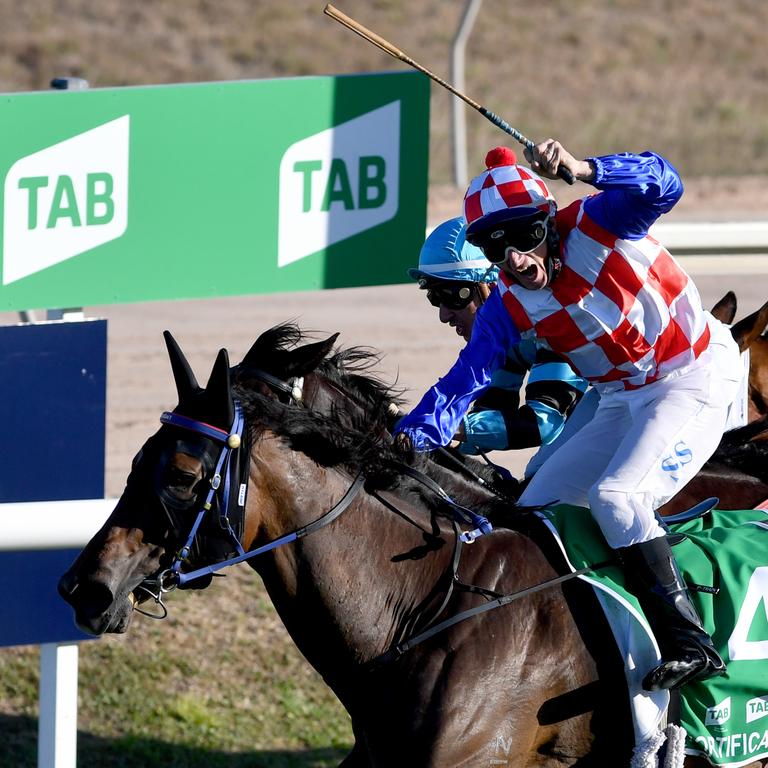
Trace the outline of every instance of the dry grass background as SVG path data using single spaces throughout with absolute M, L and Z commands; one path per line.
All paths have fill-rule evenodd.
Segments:
M 653 148 L 668 156 L 684 174 L 688 191 L 673 215 L 688 218 L 716 215 L 766 218 L 768 162 L 768 57 L 765 52 L 768 5 L 764 0 L 689 0 L 541 0 L 527 3 L 485 0 L 467 49 L 467 92 L 533 138 L 555 135 L 577 154 Z M 319 748 L 351 739 L 347 722 L 322 685 L 293 648 L 256 579 L 243 567 L 202 595 L 175 595 L 169 622 L 136 621 L 128 637 L 112 637 L 82 646 L 80 765 L 135 767 L 335 765 L 332 753 Z M 322 15 L 323 1 L 262 2 L 257 0 L 0 0 L 0 93 L 45 89 L 53 76 L 82 76 L 95 87 L 292 76 L 400 69 L 404 67 Z M 335 4 L 441 75 L 448 77 L 450 44 L 464 5 L 464 1 L 338 0 Z M 112 334 L 138 337 L 136 358 L 126 362 L 120 384 L 135 392 L 109 429 L 139 435 L 110 445 L 114 474 L 109 477 L 109 493 L 118 492 L 130 456 L 153 427 L 163 394 L 147 390 L 141 381 L 146 345 L 157 345 L 162 319 L 148 306 L 144 325 L 137 327 L 129 308 L 105 308 Z M 36 651 L 29 647 L 0 652 L 0 766 L 34 766 Z M 430 221 L 456 214 L 462 191 L 451 186 L 449 96 L 433 87 L 430 162 Z M 214 327 L 223 329 L 231 304 L 193 304 L 173 307 L 174 327 L 188 330 L 182 337 L 208 365 L 210 339 L 195 336 L 194 314 L 203 309 Z M 485 149 L 504 140 L 503 134 L 468 111 L 469 170 L 480 170 Z M 273 300 L 252 307 L 241 301 L 233 306 L 254 331 L 262 330 Z M 400 289 L 392 287 L 375 296 L 360 294 L 360 303 L 381 302 L 380 317 Z M 137 686 L 135 670 L 154 664 L 152 673 Z M 575 192 L 561 185 L 557 190 L 563 201 Z M 712 284 L 708 301 L 720 295 L 720 284 Z M 355 323 L 349 318 L 346 343 Z
M 508 0 L 485 0 L 467 47 L 466 92 L 533 138 L 557 135 L 577 154 L 653 148 L 668 156 L 686 177 L 768 174 L 768 57 L 765 52 L 768 4 L 761 0 L 691 0 L 674 3 L 664 0 L 551 0 L 524 3 Z M 402 65 L 322 14 L 323 0 L 142 0 L 0 0 L 0 93 L 47 88 L 52 75 L 84 76 L 95 87 L 328 74 L 403 69 Z M 337 5 L 437 73 L 449 78 L 450 45 L 464 7 L 463 0 L 337 0 Z M 432 88 L 431 183 L 444 184 L 451 182 L 450 96 L 439 87 Z M 505 137 L 468 108 L 469 169 L 480 169 L 485 150 Z

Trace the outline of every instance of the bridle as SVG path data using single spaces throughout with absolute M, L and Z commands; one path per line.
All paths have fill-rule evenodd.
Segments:
M 287 394 L 294 403 L 299 404 L 303 402 L 304 394 L 304 377 L 294 377 L 285 381 L 261 369 L 249 368 L 248 375 L 261 381 L 272 388 Z
M 165 618 L 167 611 L 162 601 L 163 595 L 202 577 L 215 574 L 224 568 L 255 557 L 306 536 L 332 523 L 351 503 L 363 487 L 364 477 L 359 473 L 341 499 L 330 509 L 314 521 L 253 550 L 245 551 L 232 523 L 231 490 L 234 484 L 238 485 L 236 504 L 241 513 L 245 509 L 247 498 L 247 470 L 242 476 L 235 458 L 238 451 L 242 451 L 246 443 L 244 432 L 245 423 L 242 407 L 238 400 L 234 400 L 234 417 L 230 430 L 226 431 L 203 422 L 172 412 L 164 412 L 160 418 L 162 424 L 190 431 L 219 445 L 219 452 L 214 469 L 208 478 L 209 489 L 182 545 L 176 552 L 170 565 L 155 576 L 144 580 L 138 587 L 152 596 L 165 613 L 157 616 L 145 611 L 140 611 L 153 618 Z M 236 554 L 220 561 L 185 572 L 180 569 L 188 559 L 203 522 L 215 507 L 219 508 L 218 521 Z

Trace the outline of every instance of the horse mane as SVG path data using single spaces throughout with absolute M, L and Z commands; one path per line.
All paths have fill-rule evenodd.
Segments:
M 398 409 L 404 404 L 403 391 L 396 383 L 390 384 L 383 383 L 371 370 L 380 362 L 381 354 L 368 347 L 355 346 L 337 350 L 334 354 L 320 364 L 318 371 L 330 380 L 346 390 L 350 395 L 367 404 L 376 407 L 384 403 L 388 411 L 394 404 Z
M 269 396 L 248 377 L 247 368 L 235 375 L 235 391 L 243 406 L 252 440 L 258 440 L 267 429 L 283 438 L 291 449 L 302 452 L 320 466 L 342 468 L 351 474 L 364 473 L 368 487 L 383 490 L 407 488 L 416 492 L 432 507 L 436 504 L 432 494 L 426 494 L 423 487 L 402 474 L 402 464 L 407 464 L 430 476 L 446 489 L 458 503 L 481 502 L 477 496 L 485 496 L 481 503 L 489 503 L 488 492 L 480 489 L 476 483 L 436 462 L 429 454 L 404 453 L 395 448 L 390 433 L 396 419 L 393 406 L 399 408 L 403 403 L 401 387 L 383 382 L 372 370 L 380 360 L 379 352 L 367 347 L 354 346 L 330 351 L 310 370 L 302 371 L 300 375 L 318 374 L 344 395 L 336 398 L 327 412 L 296 406 Z M 290 356 L 310 334 L 303 332 L 295 323 L 289 322 L 271 328 L 259 337 L 250 352 L 264 370 L 284 375 Z M 464 458 L 476 475 L 480 475 L 489 487 L 499 480 L 491 468 L 469 458 Z
M 356 346 L 337 350 L 323 358 L 310 373 L 319 374 L 348 396 L 337 398 L 328 414 L 283 403 L 254 388 L 248 378 L 246 370 L 237 372 L 234 389 L 243 406 L 252 439 L 257 440 L 266 429 L 285 439 L 292 449 L 303 452 L 319 465 L 326 467 L 343 467 L 353 473 L 362 472 L 379 487 L 387 487 L 394 483 L 398 473 L 392 468 L 394 463 L 407 460 L 402 454 L 394 450 L 389 432 L 392 418 L 390 408 L 402 404 L 402 391 L 395 386 L 382 381 L 371 370 L 380 360 L 380 355 L 370 348 Z M 314 334 L 302 330 L 292 321 L 273 327 L 261 334 L 254 344 L 249 355 L 255 352 L 260 365 L 265 371 L 282 371 L 288 363 L 292 352 Z

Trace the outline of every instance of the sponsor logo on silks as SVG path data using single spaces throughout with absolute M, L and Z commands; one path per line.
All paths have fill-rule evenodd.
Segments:
M 729 696 L 722 700 L 720 703 L 706 709 L 705 725 L 721 725 L 725 723 L 730 719 L 731 713 L 731 697 Z
M 768 716 L 768 694 L 750 699 L 746 703 L 746 722 L 749 723 L 762 718 Z
M 747 757 L 751 760 L 762 758 L 768 753 L 768 731 L 738 732 L 717 737 L 709 736 L 696 736 L 693 742 L 705 751 L 710 757 L 721 761 L 725 759 L 740 760 Z M 745 762 L 731 763 L 731 765 L 745 765 Z
M 120 237 L 127 229 L 128 209 L 129 114 L 116 119 L 17 160 L 6 174 L 4 188 L 2 284 L 6 285 L 50 267 Z
M 291 145 L 282 157 L 279 175 L 279 215 L 278 266 L 283 267 L 394 218 L 398 209 L 400 146 L 400 100 L 384 106 Z
M 753 660 L 762 661 L 768 658 L 768 640 L 764 636 L 764 632 L 755 632 L 755 636 L 750 637 L 750 632 L 760 616 L 763 622 L 768 615 L 768 566 L 757 566 L 750 577 L 732 633 L 728 640 L 728 655 L 730 660 L 735 661 Z M 764 638 L 759 638 L 762 633 Z
M 670 473 L 670 477 L 675 481 L 679 481 L 679 476 L 672 474 L 676 472 L 684 466 L 692 461 L 692 450 L 688 447 L 684 441 L 680 441 L 674 445 L 673 452 L 662 458 L 661 467 L 664 471 Z

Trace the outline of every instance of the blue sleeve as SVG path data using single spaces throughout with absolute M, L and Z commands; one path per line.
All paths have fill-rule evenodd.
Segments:
M 629 153 L 589 158 L 595 164 L 596 176 L 592 184 L 603 192 L 587 199 L 584 204 L 586 213 L 598 224 L 621 238 L 638 239 L 645 237 L 650 227 L 659 216 L 669 211 L 682 196 L 683 186 L 679 174 L 671 164 L 659 155 L 649 152 L 636 155 Z
M 417 451 L 424 451 L 449 444 L 470 404 L 490 383 L 492 373 L 503 364 L 509 347 L 521 338 L 518 331 L 504 307 L 498 292 L 494 291 L 476 315 L 471 338 L 448 373 L 427 391 L 415 408 L 398 423 L 394 433 L 407 433 Z

